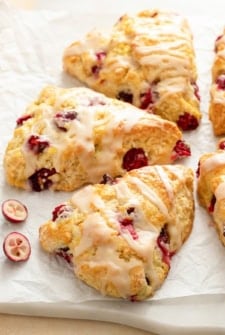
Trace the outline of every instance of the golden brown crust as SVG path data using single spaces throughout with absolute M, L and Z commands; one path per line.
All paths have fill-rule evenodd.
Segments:
M 42 247 L 46 252 L 59 254 L 72 261 L 76 276 L 105 295 L 126 298 L 133 300 L 142 300 L 152 296 L 157 289 L 161 286 L 167 275 L 170 267 L 170 259 L 180 248 L 191 232 L 194 216 L 193 185 L 193 170 L 180 165 L 173 166 L 157 166 L 145 167 L 127 172 L 123 177 L 111 180 L 109 184 L 99 184 L 87 186 L 73 194 L 72 198 L 54 209 L 52 219 L 41 226 L 39 238 Z

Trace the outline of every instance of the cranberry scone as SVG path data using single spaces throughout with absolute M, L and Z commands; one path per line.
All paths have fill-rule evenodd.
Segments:
M 114 26 L 110 34 L 104 35 L 97 31 L 91 31 L 82 41 L 76 41 L 66 48 L 63 58 L 64 69 L 71 75 L 83 82 L 93 89 L 113 98 L 119 99 L 131 103 L 140 108 L 159 115 L 165 119 L 176 122 L 182 130 L 191 130 L 198 127 L 201 116 L 199 102 L 200 98 L 197 83 L 197 74 L 195 60 L 195 54 L 193 46 L 193 38 L 187 20 L 175 13 L 155 10 L 147 10 L 134 15 L 123 15 Z
M 113 177 L 122 175 L 128 170 L 147 165 L 171 163 L 178 158 L 190 155 L 190 149 L 181 139 L 182 134 L 176 125 L 157 116 L 149 114 L 127 103 L 114 99 L 108 98 L 87 88 L 74 88 L 66 89 L 49 86 L 43 90 L 37 100 L 27 108 L 26 112 L 17 121 L 17 126 L 5 152 L 4 163 L 6 178 L 9 184 L 16 187 L 38 191 L 50 188 L 54 190 L 71 191 L 85 184 L 99 182 L 104 174 L 109 174 Z
M 201 156 L 199 161 L 199 165 L 197 173 L 198 177 L 198 186 L 197 188 L 199 201 L 202 206 L 206 208 L 209 214 L 212 215 L 213 220 L 220 239 L 223 245 L 225 246 L 225 149 L 224 141 L 220 141 L 218 144 L 219 149 L 213 152 L 207 153 Z
M 52 218 L 41 226 L 39 230 L 39 238 L 42 248 L 47 252 L 64 257 L 74 268 L 75 275 L 80 279 L 103 294 L 115 297 L 129 299 L 133 301 L 142 300 L 152 296 L 157 289 L 162 285 L 169 271 L 171 258 L 179 249 L 188 237 L 192 229 L 194 214 L 193 187 L 193 171 L 189 168 L 179 165 L 166 165 L 162 166 L 149 166 L 127 172 L 123 177 L 115 178 L 105 177 L 102 184 L 88 185 L 75 192 L 69 200 L 58 205 L 52 212 Z
M 225 135 L 225 28 L 223 34 L 217 37 L 215 44 L 215 55 L 212 67 L 212 83 L 210 91 L 209 119 L 212 123 L 213 129 L 215 135 Z

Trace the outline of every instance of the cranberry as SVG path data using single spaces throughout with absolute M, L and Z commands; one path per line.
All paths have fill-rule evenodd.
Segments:
M 49 142 L 47 140 L 41 139 L 41 137 L 37 135 L 31 135 L 27 141 L 28 147 L 33 153 L 38 154 L 44 151 L 44 149 L 48 147 L 49 146 Z
M 57 127 L 62 130 L 65 131 L 67 131 L 69 122 L 70 122 L 77 118 L 77 112 L 74 110 L 67 110 L 59 112 L 54 116 L 54 121 Z
M 178 140 L 173 150 L 173 152 L 171 158 L 173 160 L 179 159 L 185 157 L 191 156 L 191 152 L 190 148 L 184 141 L 180 140 Z
M 55 208 L 52 213 L 52 221 L 56 221 L 59 218 L 66 218 L 71 215 L 72 211 L 73 211 L 71 207 L 69 205 L 61 204 L 56 207 Z
M 95 66 L 92 66 L 91 70 L 93 75 L 97 77 L 101 69 L 101 67 L 97 65 L 93 65 Z
M 198 179 L 200 175 L 200 160 L 198 163 L 197 171 L 196 169 L 196 175 Z
M 217 43 L 223 36 L 224 35 L 220 35 L 216 38 L 215 43 L 214 53 L 215 52 L 219 51 L 218 50 Z
M 111 185 L 116 183 L 116 180 L 109 175 L 108 174 L 104 174 L 102 178 L 103 178 L 101 182 L 100 180 L 100 184 L 107 184 Z
M 120 91 L 117 96 L 117 99 L 121 100 L 125 102 L 131 103 L 132 105 L 133 99 L 133 94 L 129 92 L 121 91 Z
M 153 103 L 153 97 L 151 89 L 150 89 L 146 92 L 141 94 L 140 97 L 141 104 L 140 107 L 142 109 L 146 109 L 152 105 Z
M 26 115 L 24 115 L 17 119 L 16 124 L 17 122 L 17 126 L 19 126 L 23 125 L 24 122 L 33 117 L 29 114 Z
M 201 100 L 200 95 L 199 88 L 196 82 L 195 82 L 193 83 L 192 84 L 192 85 L 194 89 L 194 94 L 199 102 Z
M 138 239 L 138 235 L 134 228 L 133 223 L 133 219 L 132 219 L 128 217 L 124 218 L 123 218 L 119 220 L 122 232 L 124 232 L 128 231 L 134 240 L 137 240 Z
M 163 262 L 167 264 L 170 268 L 170 260 L 171 258 L 174 254 L 174 252 L 170 252 L 168 249 L 168 245 L 170 241 L 170 239 L 167 228 L 165 225 L 161 230 L 160 235 L 159 235 L 157 240 L 157 244 L 160 249 L 162 253 L 162 258 Z
M 53 183 L 51 179 L 48 178 L 50 177 L 56 173 L 56 172 L 55 168 L 49 169 L 45 168 L 41 168 L 41 169 L 37 171 L 32 175 L 29 177 L 29 181 L 31 184 L 33 190 L 37 192 L 39 192 L 43 190 L 49 189 L 49 188 L 52 184 Z
M 98 75 L 100 71 L 102 68 L 102 62 L 103 62 L 106 55 L 106 52 L 102 51 L 96 53 L 97 64 L 93 65 L 91 69 L 92 73 L 95 77 L 98 77 Z
M 102 51 L 96 53 L 96 57 L 98 62 L 102 62 L 105 58 L 106 56 L 106 52 Z
M 224 140 L 220 142 L 219 145 L 219 149 L 224 150 L 225 148 L 225 140 Z
M 133 148 L 126 152 L 126 153 L 123 158 L 123 161 L 122 166 L 124 170 L 130 171 L 130 170 L 139 168 L 148 165 L 148 159 L 145 154 L 144 150 L 141 148 Z
M 63 247 L 65 248 L 60 248 L 56 251 L 56 255 L 61 257 L 64 258 L 70 265 L 72 262 L 72 258 L 73 256 L 71 252 L 70 254 L 70 249 L 67 247 Z
M 180 115 L 179 120 L 178 118 L 177 124 L 181 129 L 185 131 L 186 130 L 193 130 L 197 128 L 199 124 L 199 123 L 196 117 L 186 112 L 184 114 Z
M 135 208 L 133 207 L 129 207 L 127 210 L 127 214 L 130 214 L 134 212 L 135 210 Z
M 221 90 L 225 90 L 225 74 L 221 74 L 216 80 L 217 88 Z
M 216 198 L 214 194 L 211 199 L 210 206 L 209 204 L 208 211 L 211 213 L 213 213 L 216 201 Z

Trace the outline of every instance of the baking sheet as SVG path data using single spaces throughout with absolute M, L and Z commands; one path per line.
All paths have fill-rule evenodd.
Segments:
M 51 216 L 51 210 L 59 203 L 70 197 L 69 193 L 54 193 L 50 191 L 39 193 L 31 193 L 9 187 L 5 182 L 2 163 L 5 147 L 12 134 L 16 120 L 44 86 L 50 84 L 65 87 L 80 85 L 63 72 L 61 59 L 64 48 L 74 40 L 81 37 L 92 28 L 108 30 L 121 14 L 119 6 L 115 6 L 112 14 L 110 11 L 92 12 L 43 11 L 33 12 L 16 11 L 9 7 L 6 2 L 0 2 L 0 90 L 1 94 L 0 115 L 0 132 L 1 136 L 0 151 L 0 202 L 8 198 L 16 198 L 25 203 L 29 211 L 28 220 L 19 226 L 15 226 L 0 218 L 0 245 L 9 232 L 17 230 L 28 236 L 32 246 L 32 253 L 29 261 L 23 264 L 15 264 L 8 261 L 0 249 L 0 312 L 19 312 L 43 315 L 47 312 L 43 306 L 48 306 L 48 315 L 76 317 L 86 317 L 112 321 L 119 320 L 118 311 L 122 311 L 121 322 L 133 325 L 132 315 L 139 311 L 139 318 L 146 316 L 150 323 L 149 311 L 153 317 L 155 306 L 172 305 L 185 299 L 200 297 L 200 300 L 215 297 L 214 302 L 225 297 L 225 272 L 222 265 L 225 261 L 225 252 L 217 237 L 209 216 L 196 202 L 196 215 L 192 234 L 179 253 L 173 257 L 170 274 L 162 287 L 151 300 L 137 306 L 104 297 L 74 278 L 72 271 L 63 260 L 56 259 L 42 252 L 38 242 L 38 227 Z M 210 69 L 213 56 L 213 45 L 215 38 L 222 32 L 223 22 L 210 20 L 202 17 L 188 17 L 193 32 L 199 73 L 199 85 L 202 98 L 201 107 L 203 118 L 198 129 L 184 135 L 192 150 L 192 157 L 182 161 L 186 165 L 196 170 L 199 157 L 202 153 L 215 149 L 217 139 L 213 136 L 207 113 L 209 96 L 208 92 L 210 83 Z M 100 313 L 102 306 L 106 313 L 92 314 L 89 306 L 94 306 Z M 138 323 L 138 327 L 145 329 L 149 323 L 145 320 L 144 326 Z M 125 303 L 127 311 L 126 317 L 123 307 Z M 136 10 L 144 9 L 137 5 Z

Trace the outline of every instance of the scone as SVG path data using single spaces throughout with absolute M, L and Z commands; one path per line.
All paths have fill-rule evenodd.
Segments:
M 50 188 L 54 190 L 71 191 L 76 189 L 85 184 L 99 182 L 104 174 L 109 174 L 113 177 L 122 175 L 128 170 L 147 165 L 171 163 L 178 158 L 190 155 L 190 149 L 181 139 L 181 133 L 176 125 L 157 116 L 149 114 L 127 103 L 108 98 L 87 88 L 79 88 L 63 89 L 50 86 L 44 89 L 36 101 L 28 107 L 24 115 L 17 120 L 17 126 L 5 152 L 4 163 L 6 178 L 9 184 L 16 187 L 38 191 Z
M 142 300 L 152 296 L 157 289 L 161 286 L 169 271 L 171 258 L 180 248 L 191 232 L 194 215 L 193 186 L 193 173 L 191 169 L 180 165 L 166 165 L 162 166 L 149 166 L 127 172 L 123 177 L 113 179 L 108 176 L 104 177 L 104 184 L 88 185 L 75 192 L 69 200 L 57 206 L 52 213 L 52 218 L 41 226 L 39 230 L 39 238 L 42 248 L 47 252 L 64 257 L 74 268 L 75 275 L 80 279 L 103 294 L 114 297 L 129 299 L 133 301 Z
M 133 104 L 138 107 L 177 123 L 182 130 L 192 130 L 198 126 L 201 116 L 199 105 L 200 96 L 197 84 L 197 76 L 192 36 L 187 20 L 175 13 L 156 10 L 147 10 L 134 15 L 123 15 L 113 27 L 111 34 L 105 35 L 95 31 L 90 32 L 83 40 L 72 43 L 64 52 L 63 61 L 64 68 L 68 73 L 86 84 L 95 90 L 103 93 L 110 97 L 119 99 Z
M 223 34 L 219 36 L 216 40 L 215 45 L 215 55 L 212 67 L 212 83 L 210 91 L 209 119 L 212 123 L 213 129 L 215 135 L 225 135 L 225 29 Z
M 198 177 L 198 196 L 200 204 L 207 209 L 208 213 L 213 216 L 212 217 L 220 239 L 224 246 L 225 244 L 225 158 L 224 143 L 220 141 L 219 145 L 219 149 L 214 152 L 207 153 L 201 156 L 197 173 Z

